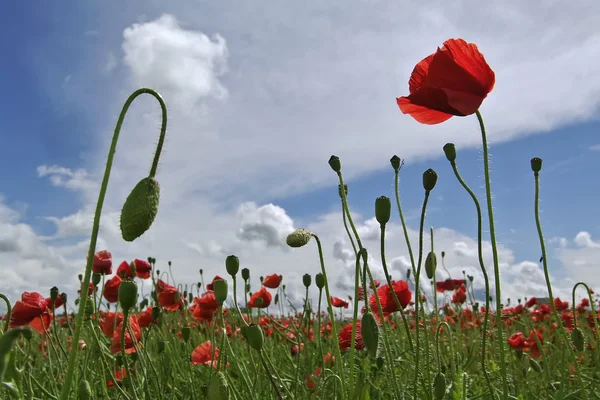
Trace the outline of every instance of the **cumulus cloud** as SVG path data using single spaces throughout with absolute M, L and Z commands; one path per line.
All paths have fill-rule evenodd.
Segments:
M 588 232 L 583 231 L 578 233 L 572 241 L 565 238 L 560 238 L 564 245 L 555 250 L 555 256 L 561 262 L 565 269 L 566 273 L 576 281 L 583 281 L 589 284 L 593 284 L 600 281 L 600 270 L 598 267 L 598 260 L 600 260 L 600 242 L 594 241 Z
M 250 242 L 254 242 L 259 241 L 265 243 L 267 247 L 279 247 L 283 249 L 288 249 L 285 242 L 286 236 L 294 230 L 293 222 L 284 209 L 272 204 L 267 204 L 259 207 L 254 202 L 248 202 L 239 206 L 237 213 L 241 221 L 241 226 L 237 233 L 237 237 L 242 240 Z
M 80 169 L 74 170 L 56 165 L 49 166 L 47 165 L 40 165 L 37 169 L 38 177 L 49 177 L 51 183 L 57 187 L 63 187 L 73 191 L 90 191 L 96 188 L 97 184 L 89 178 L 88 172 L 84 169 Z

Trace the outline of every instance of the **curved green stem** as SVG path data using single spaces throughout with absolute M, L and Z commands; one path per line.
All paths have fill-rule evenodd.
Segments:
M 6 318 L 4 325 L 3 333 L 7 332 L 9 328 L 11 317 L 12 311 L 12 307 L 10 301 L 6 295 L 0 293 L 0 298 L 5 301 L 7 307 L 7 311 Z
M 450 348 L 452 374 L 453 376 L 456 370 L 454 359 L 454 352 L 453 339 L 450 326 L 446 321 L 442 321 L 444 322 L 439 323 L 436 330 L 436 335 L 435 339 L 437 355 L 438 368 L 438 372 L 441 372 L 441 353 L 439 347 L 439 337 L 442 326 L 445 326 L 448 333 Z
M 496 318 L 498 338 L 498 343 L 500 359 L 500 369 L 502 377 L 503 387 L 503 398 L 507 400 L 509 396 L 509 392 L 507 370 L 505 355 L 505 346 L 503 332 L 502 314 L 501 291 L 499 264 L 495 230 L 493 211 L 489 165 L 489 155 L 486 131 L 483 119 L 479 110 L 476 113 L 480 126 L 482 137 L 484 168 L 487 204 L 490 232 L 490 237 L 493 257 L 495 284 L 496 308 Z
M 486 365 L 486 347 L 489 316 L 490 300 L 490 287 L 488 274 L 483 260 L 482 237 L 483 231 L 481 206 L 475 194 L 462 178 L 459 172 L 455 161 L 451 161 L 452 168 L 457 179 L 461 185 L 473 200 L 477 212 L 478 258 L 479 264 L 484 278 L 485 290 L 486 291 L 485 308 L 482 337 L 482 345 L 481 364 L 484 375 L 490 394 L 495 393 Z
M 598 340 L 598 329 L 597 316 L 596 312 L 593 298 L 589 286 L 583 282 L 579 282 L 574 285 L 572 292 L 572 304 L 573 310 L 574 326 L 577 326 L 577 320 L 575 306 L 575 293 L 578 286 L 584 286 L 590 303 L 593 318 L 594 332 L 595 330 L 594 336 L 593 334 L 594 339 Z M 600 359 L 599 354 L 600 354 L 600 350 L 597 345 L 593 347 L 599 360 Z
M 159 142 L 152 165 L 150 172 L 150 177 L 154 177 L 158 163 L 160 154 L 166 133 L 167 119 L 167 111 L 166 106 L 161 96 L 154 90 L 147 88 L 142 88 L 133 92 L 128 98 L 123 106 L 116 125 L 108 155 L 103 180 L 101 186 L 95 213 L 85 272 L 82 285 L 82 294 L 76 321 L 76 328 L 73 337 L 73 344 L 78 343 L 80 339 L 87 299 L 86 291 L 90 282 L 92 267 L 100 223 L 101 214 L 106 193 L 120 131 L 122 127 L 125 116 L 132 102 L 140 95 L 146 93 L 154 97 L 160 104 L 162 112 L 162 118 Z M 77 345 L 73 345 L 69 358 L 68 366 L 63 388 L 62 389 L 60 399 L 65 400 L 69 398 L 78 351 Z
M 416 266 L 412 249 L 409 238 L 407 226 L 405 220 L 402 209 L 401 204 L 399 192 L 399 173 L 400 169 L 395 170 L 395 171 L 395 194 L 396 202 L 399 214 L 401 221 L 402 228 L 409 254 L 413 276 L 417 275 L 416 274 Z

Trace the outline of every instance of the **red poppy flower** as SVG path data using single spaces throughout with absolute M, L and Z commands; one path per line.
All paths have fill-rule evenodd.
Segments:
M 54 303 L 54 306 L 55 310 L 59 308 L 64 304 L 62 296 L 58 295 Z M 52 307 L 52 299 L 53 298 L 49 297 L 47 298 L 46 299 L 47 306 L 50 310 Z
M 462 279 L 446 279 L 445 281 L 437 282 L 436 283 L 436 291 L 440 293 L 444 293 L 446 291 L 453 291 L 461 286 L 461 285 L 466 284 L 466 280 Z
M 133 315 L 129 317 L 128 327 L 125 332 L 124 336 L 125 354 L 131 354 L 137 351 L 136 347 L 142 347 L 139 342 L 142 338 L 142 332 L 137 319 L 137 316 Z M 117 353 L 121 352 L 121 336 L 124 321 L 122 321 L 114 332 L 112 338 L 111 353 Z M 131 334 L 131 333 L 133 333 L 133 338 Z
M 122 281 L 121 277 L 118 275 L 116 275 L 104 283 L 103 297 L 110 303 L 116 303 L 118 300 L 118 290 L 120 285 Z
M 209 340 L 199 345 L 192 351 L 191 358 L 191 365 L 212 365 L 214 369 L 217 367 L 217 363 L 219 356 L 220 350 L 215 347 L 214 352 L 214 360 L 212 359 L 213 355 L 213 351 L 212 342 Z
M 258 292 L 253 293 L 248 304 L 248 308 L 267 308 L 270 304 L 272 299 L 272 295 L 263 287 Z M 258 299 L 260 299 L 263 301 L 259 304 Z
M 340 350 L 347 350 L 350 348 L 351 344 L 352 322 L 343 327 L 340 331 L 338 335 L 339 344 Z M 357 321 L 356 329 L 355 346 L 355 350 L 360 350 L 364 348 L 364 344 L 363 339 L 361 333 L 361 322 Z
M 455 304 L 463 304 L 466 300 L 467 299 L 466 288 L 463 284 L 459 288 L 454 291 L 452 298 L 452 303 Z
M 135 259 L 134 261 L 135 269 L 135 274 L 138 278 L 143 279 L 148 279 L 151 277 L 152 265 L 148 262 L 144 260 L 139 259 Z
M 123 321 L 124 317 L 123 313 L 119 313 L 109 312 L 100 311 L 101 315 L 100 323 L 99 324 L 102 331 L 107 337 L 112 337 L 114 332 L 115 327 L 119 325 Z
M 159 284 L 157 284 L 158 300 L 159 304 L 164 308 L 170 311 L 175 311 L 181 308 L 182 304 L 182 300 L 181 296 L 176 287 L 172 286 L 168 284 L 163 281 L 159 280 Z
M 124 279 L 126 278 L 133 279 L 135 276 L 134 272 L 131 270 L 130 263 L 126 261 L 123 261 L 119 266 L 115 274 Z
M 276 274 L 273 274 L 269 275 L 264 278 L 262 283 L 265 287 L 273 289 L 277 289 L 278 288 L 280 284 L 282 279 L 280 275 Z
M 139 325 L 143 328 L 148 327 L 154 323 L 156 324 L 159 320 L 152 320 L 152 313 L 153 307 L 149 306 L 145 311 L 137 314 L 137 317 Z
M 45 298 L 40 294 L 36 292 L 23 292 L 21 300 L 16 302 L 16 303 L 12 309 L 10 324 L 10 328 L 26 325 L 33 321 L 36 318 L 41 316 L 47 311 L 48 305 Z
M 437 124 L 445 121 L 454 116 L 466 116 L 475 113 L 494 86 L 496 76 L 475 44 L 466 42 L 462 39 L 449 39 L 438 50 L 421 61 L 415 66 L 409 81 L 409 96 L 397 97 L 397 103 L 403 113 L 411 115 L 417 121 L 424 124 Z
M 337 297 L 331 296 L 330 301 L 331 299 L 332 306 L 338 308 L 342 308 L 348 309 L 349 305 L 348 301 L 346 301 L 342 299 Z
M 193 316 L 201 321 L 211 322 L 214 315 L 218 309 L 218 304 L 215 295 L 213 291 L 208 291 L 203 293 L 200 298 L 196 297 L 194 300 L 193 312 Z
M 94 260 L 92 266 L 92 272 L 97 273 L 104 275 L 108 275 L 112 274 L 112 257 L 111 253 L 107 250 L 102 250 L 94 254 Z
M 393 297 L 393 294 L 388 284 L 378 287 L 377 292 L 384 314 L 389 314 L 400 310 L 399 309 Z M 392 287 L 397 296 L 401 306 L 404 308 L 410 303 L 412 296 L 408 286 L 407 282 L 400 280 L 396 281 L 392 281 Z M 375 295 L 373 292 L 369 299 L 369 305 L 371 309 L 376 316 L 379 316 L 379 312 Z

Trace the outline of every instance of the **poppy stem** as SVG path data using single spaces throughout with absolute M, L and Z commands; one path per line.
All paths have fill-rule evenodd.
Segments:
M 80 338 L 83 324 L 83 319 L 88 298 L 87 293 L 84 292 L 89 286 L 90 281 L 102 210 L 112 167 L 115 152 L 120 132 L 126 115 L 129 108 L 135 99 L 142 94 L 149 94 L 155 98 L 160 104 L 162 113 L 162 118 L 159 142 L 155 154 L 150 173 L 150 177 L 154 177 L 156 171 L 166 132 L 167 120 L 167 111 L 165 102 L 159 94 L 152 89 L 146 88 L 140 88 L 135 91 L 128 97 L 123 106 L 116 125 L 108 155 L 104 174 L 96 207 L 85 272 L 82 284 L 82 294 L 76 321 L 76 326 L 73 338 L 73 344 L 78 343 Z M 77 345 L 74 345 L 69 356 L 68 366 L 66 375 L 60 398 L 62 400 L 68 400 L 70 393 L 78 352 Z
M 3 333 L 7 332 L 9 328 L 10 321 L 11 319 L 12 309 L 10 301 L 6 295 L 0 293 L 0 298 L 5 301 L 7 308 L 7 313 L 5 317 L 6 317 L 4 325 Z
M 507 369 L 505 355 L 505 341 L 503 333 L 501 289 L 498 255 L 493 212 L 489 166 L 489 153 L 487 140 L 487 136 L 483 119 L 481 113 L 477 109 L 476 114 L 480 127 L 482 138 L 486 194 L 490 233 L 490 237 L 493 257 L 495 285 L 496 307 L 496 316 L 498 339 L 498 344 L 500 359 L 500 369 L 502 377 L 503 389 L 503 398 L 508 400 L 509 392 Z

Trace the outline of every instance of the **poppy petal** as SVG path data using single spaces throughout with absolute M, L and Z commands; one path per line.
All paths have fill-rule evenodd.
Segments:
M 416 65 L 411 74 L 409 81 L 409 93 L 411 94 L 423 86 L 432 60 L 435 54 L 431 54 L 431 55 L 422 60 Z
M 411 101 L 410 97 L 403 97 L 397 98 L 397 103 L 403 113 L 411 116 L 420 123 L 431 125 L 438 124 L 450 119 L 453 115 L 432 109 L 422 105 L 415 104 Z

